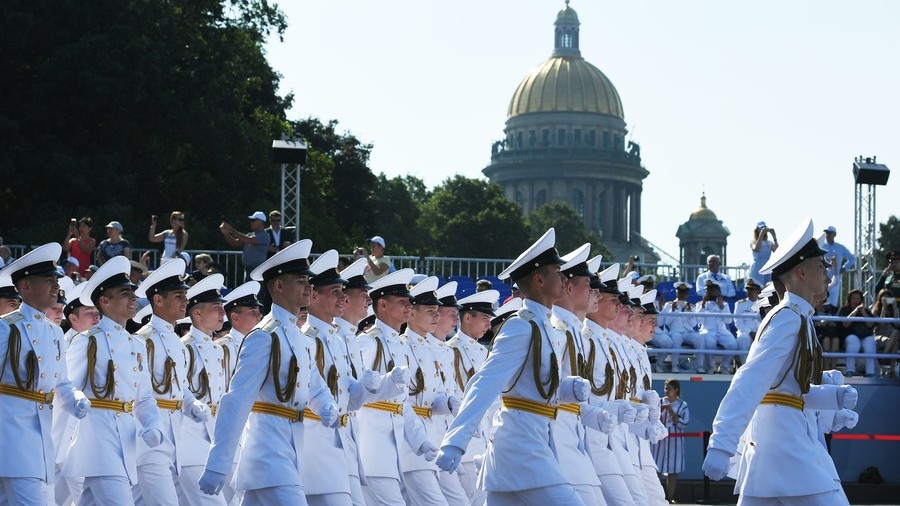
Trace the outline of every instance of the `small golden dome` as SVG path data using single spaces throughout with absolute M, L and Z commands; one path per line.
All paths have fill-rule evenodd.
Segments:
M 600 70 L 577 55 L 553 56 L 531 71 L 520 83 L 513 96 L 508 109 L 508 117 L 529 113 L 542 112 L 579 112 L 604 114 L 624 119 L 622 104 L 618 93 L 612 83 Z
M 706 199 L 705 194 L 701 197 L 701 203 L 699 208 L 692 212 L 690 216 L 689 221 L 718 221 L 716 214 L 706 206 Z

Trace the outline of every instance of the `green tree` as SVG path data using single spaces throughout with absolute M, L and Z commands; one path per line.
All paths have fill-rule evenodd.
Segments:
M 429 250 L 432 255 L 456 257 L 501 258 L 515 258 L 528 243 L 529 234 L 519 208 L 504 197 L 499 185 L 458 175 L 446 180 L 433 190 L 431 197 L 423 208 L 420 224 L 427 237 Z
M 370 209 L 372 213 L 369 221 L 372 225 L 368 236 L 376 234 L 383 236 L 387 243 L 388 255 L 420 255 L 427 256 L 431 254 L 427 249 L 427 232 L 420 228 L 418 221 L 422 212 L 423 203 L 411 193 L 410 188 L 424 187 L 424 183 L 412 176 L 388 178 L 381 174 L 377 175 L 375 205 Z M 364 238 L 359 238 L 360 245 Z
M 532 235 L 538 236 L 551 227 L 555 227 L 556 239 L 556 246 L 561 254 L 565 254 L 577 248 L 585 243 L 591 243 L 591 257 L 599 254 L 603 255 L 604 262 L 613 260 L 613 255 L 600 240 L 596 233 L 585 227 L 581 218 L 567 203 L 555 202 L 542 206 L 530 214 L 527 219 Z
M 878 251 L 877 265 L 881 268 L 886 267 L 885 255 L 890 251 L 900 251 L 900 220 L 896 215 L 891 215 L 886 222 L 879 224 Z

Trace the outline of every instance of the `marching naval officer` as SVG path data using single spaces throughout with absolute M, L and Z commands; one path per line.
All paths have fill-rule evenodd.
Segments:
M 231 324 L 231 328 L 227 334 L 216 340 L 217 344 L 222 347 L 225 358 L 225 364 L 226 390 L 236 369 L 239 351 L 247 335 L 259 322 L 262 317 L 260 311 L 262 306 L 257 297 L 261 287 L 258 281 L 250 280 L 237 287 L 225 296 L 224 309 L 228 320 Z
M 245 491 L 242 504 L 306 504 L 300 473 L 303 442 L 302 412 L 307 406 L 329 427 L 338 421 L 337 406 L 326 385 L 315 369 L 313 354 L 314 348 L 308 336 L 301 333 L 297 323 L 300 308 L 308 305 L 310 293 L 308 258 L 312 244 L 311 240 L 304 239 L 289 246 L 264 262 L 249 274 L 253 280 L 264 282 L 273 302 L 271 311 L 246 338 L 240 350 L 237 367 L 228 392 L 222 397 L 217 414 L 218 419 L 205 470 L 199 481 L 201 490 L 208 494 L 218 494 L 223 487 L 239 442 L 244 433 L 241 457 L 236 473 L 236 489 Z
M 506 322 L 496 338 L 490 355 L 481 368 L 471 379 L 459 412 L 445 435 L 437 465 L 448 472 L 458 468 L 464 451 L 486 412 L 497 397 L 502 396 L 502 407 L 479 475 L 478 486 L 487 491 L 487 504 L 492 506 L 528 503 L 541 504 L 583 505 L 581 498 L 567 478 L 558 460 L 554 440 L 559 402 L 580 402 L 586 399 L 589 388 L 585 379 L 572 377 L 560 378 L 559 362 L 565 346 L 565 335 L 550 323 L 551 306 L 563 296 L 563 279 L 558 268 L 562 263 L 555 247 L 555 231 L 551 228 L 499 275 L 501 279 L 510 278 L 517 283 L 526 298 L 520 311 Z
M 350 419 L 377 388 L 381 377 L 373 370 L 365 370 L 358 381 L 355 376 L 349 349 L 333 321 L 344 313 L 344 284 L 348 282 L 341 277 L 337 269 L 339 257 L 337 250 L 329 250 L 320 256 L 310 267 L 312 288 L 307 322 L 302 329 L 315 342 L 315 357 L 318 370 L 337 402 L 339 417 L 337 426 L 323 426 L 312 412 L 307 410 L 304 415 L 305 439 L 303 460 L 313 464 L 302 466 L 301 473 L 308 503 L 312 506 L 320 506 L 364 504 L 361 483 L 365 478 L 357 449 L 357 439 L 349 424 Z
M 187 389 L 197 401 L 204 404 L 212 415 L 199 423 L 185 423 L 182 428 L 181 443 L 184 447 L 182 452 L 184 456 L 180 463 L 179 482 L 183 490 L 185 502 L 190 506 L 210 505 L 224 506 L 227 502 L 225 495 L 208 495 L 201 492 L 198 482 L 204 468 L 217 421 L 217 410 L 222 396 L 226 393 L 225 358 L 222 347 L 212 339 L 213 334 L 222 328 L 225 320 L 224 299 L 220 293 L 224 280 L 224 275 L 217 273 L 204 277 L 187 291 L 187 304 L 186 311 L 191 323 L 189 332 L 181 339 L 188 352 Z
M 133 504 L 132 485 L 137 484 L 137 444 L 153 448 L 162 444 L 164 437 L 160 415 L 151 385 L 150 371 L 146 360 L 147 350 L 143 341 L 128 334 L 125 328 L 127 321 L 134 316 L 137 299 L 129 276 L 132 264 L 125 257 L 117 256 L 104 263 L 87 282 L 80 298 L 81 304 L 96 306 L 102 316 L 97 325 L 72 339 L 67 357 L 71 380 L 77 385 L 84 385 L 93 409 L 89 415 L 80 420 L 62 472 L 65 477 L 84 477 L 83 488 L 78 504 Z
M 44 504 L 51 502 L 46 485 L 54 482 L 56 454 L 51 434 L 53 398 L 58 395 L 57 405 L 79 418 L 83 418 L 90 408 L 90 402 L 69 378 L 67 371 L 66 346 L 61 329 L 47 320 L 42 313 L 57 302 L 59 286 L 55 261 L 61 255 L 61 245 L 51 242 L 33 250 L 0 271 L 0 277 L 10 279 L 23 303 L 17 309 L 0 318 L 0 355 L 3 364 L 0 370 L 0 445 L 3 455 L 0 461 L 0 504 Z
M 708 453 L 703 465 L 704 472 L 711 478 L 717 480 L 725 476 L 742 435 L 748 442 L 741 456 L 735 490 L 741 496 L 738 503 L 746 506 L 785 504 L 795 505 L 848 504 L 833 463 L 824 446 L 819 441 L 819 430 L 811 414 L 816 410 L 853 409 L 858 395 L 851 386 L 819 385 L 822 375 L 822 354 L 811 319 L 814 301 L 826 293 L 829 281 L 828 265 L 822 257 L 824 253 L 812 236 L 813 224 L 807 218 L 759 272 L 763 274 L 771 272 L 773 280 L 781 280 L 786 290 L 783 299 L 765 317 L 745 363 L 737 372 L 716 414 Z
M 137 446 L 137 461 L 138 481 L 144 502 L 148 505 L 178 505 L 180 492 L 175 488 L 186 455 L 183 448 L 183 424 L 185 415 L 189 418 L 188 423 L 203 423 L 210 419 L 209 407 L 196 400 L 188 387 L 188 352 L 174 328 L 175 322 L 184 317 L 187 304 L 187 285 L 182 281 L 186 266 L 183 259 L 178 258 L 165 263 L 148 276 L 135 291 L 137 298 L 148 298 L 152 313 L 149 323 L 136 332 L 135 337 L 145 343 L 146 368 L 149 373 L 152 388 L 160 414 L 159 424 L 164 436 L 161 444 L 152 448 L 140 441 Z

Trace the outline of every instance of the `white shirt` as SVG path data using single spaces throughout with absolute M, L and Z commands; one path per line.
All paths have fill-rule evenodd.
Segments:
M 696 293 L 702 297 L 706 294 L 706 282 L 708 279 L 714 281 L 720 285 L 723 297 L 734 297 L 736 293 L 734 285 L 732 281 L 728 275 L 721 272 L 713 273 L 709 271 L 700 274 L 696 279 L 695 286 Z

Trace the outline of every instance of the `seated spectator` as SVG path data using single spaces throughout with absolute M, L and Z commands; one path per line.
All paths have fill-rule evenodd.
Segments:
M 98 266 L 115 256 L 121 255 L 130 259 L 131 251 L 131 244 L 126 240 L 122 236 L 124 229 L 121 223 L 117 221 L 111 221 L 106 227 L 108 238 L 102 241 L 98 247 L 97 258 Z
M 888 265 L 884 270 L 877 282 L 875 289 L 877 293 L 886 288 L 890 290 L 894 298 L 900 298 L 900 252 L 896 251 L 887 252 L 886 258 Z
M 844 321 L 841 325 L 849 332 L 845 338 L 845 353 L 855 353 L 876 353 L 876 347 L 873 332 L 874 322 Z M 864 303 L 863 293 L 859 290 L 851 290 L 847 296 L 847 304 L 839 309 L 838 315 L 848 317 L 871 317 L 872 313 L 867 309 Z M 876 358 L 865 358 L 865 377 L 876 377 Z M 848 357 L 845 375 L 849 377 L 856 375 L 857 358 Z
M 705 296 L 707 280 L 714 281 L 719 287 L 721 292 L 724 297 L 734 297 L 736 292 L 733 282 L 728 275 L 720 272 L 721 258 L 717 255 L 709 255 L 707 258 L 708 271 L 698 275 L 695 285 L 697 294 L 701 296 Z
M 887 354 L 896 354 L 898 351 L 898 342 L 900 342 L 900 324 L 884 322 L 875 324 L 875 335 L 876 345 L 879 352 Z M 876 301 L 871 310 L 874 315 L 881 318 L 898 318 L 899 315 L 897 301 L 889 289 L 882 289 L 878 294 Z M 891 375 L 893 375 L 897 361 L 891 359 L 890 364 Z
M 695 329 L 697 322 L 695 317 L 666 317 L 666 314 L 675 312 L 684 313 L 693 313 L 693 307 L 687 300 L 691 284 L 679 281 L 674 284 L 676 291 L 676 299 L 665 304 L 657 320 L 663 322 L 668 331 L 668 336 L 671 340 L 670 349 L 679 349 L 683 343 L 691 345 L 698 350 L 705 350 L 705 341 L 699 337 L 699 333 Z M 673 354 L 671 360 L 673 373 L 681 372 L 679 354 Z M 700 367 L 705 369 L 705 356 L 699 355 L 698 360 Z
M 719 284 L 707 278 L 706 283 L 705 295 L 696 308 L 696 312 L 715 313 L 723 314 L 722 316 L 714 315 L 698 316 L 700 327 L 700 339 L 704 341 L 704 348 L 709 350 L 719 347 L 725 350 L 737 350 L 737 342 L 727 326 L 732 319 L 727 305 L 724 301 Z M 722 363 L 725 359 L 720 356 L 713 356 L 714 367 L 713 372 L 718 374 L 722 372 Z M 698 369 L 701 373 L 706 371 Z M 726 284 L 731 284 L 729 279 Z M 732 355 L 727 360 L 731 361 Z
M 843 327 L 832 321 L 822 321 L 814 320 L 814 324 L 816 333 L 824 352 L 829 353 L 829 352 L 838 353 L 843 349 L 843 343 L 846 332 Z M 815 306 L 815 316 L 835 316 L 836 312 L 831 306 L 824 304 L 828 297 L 823 297 L 822 301 Z M 832 357 L 824 357 L 825 369 L 830 370 L 836 368 L 836 358 Z
M 734 317 L 734 324 L 737 332 L 736 339 L 739 351 L 748 351 L 752 341 L 755 337 L 758 328 L 761 322 L 760 314 L 754 307 L 755 303 L 759 298 L 762 288 L 762 286 L 753 278 L 749 276 L 745 282 L 745 290 L 748 297 L 735 302 L 733 311 Z M 743 364 L 743 356 L 736 356 L 736 361 L 738 365 Z

